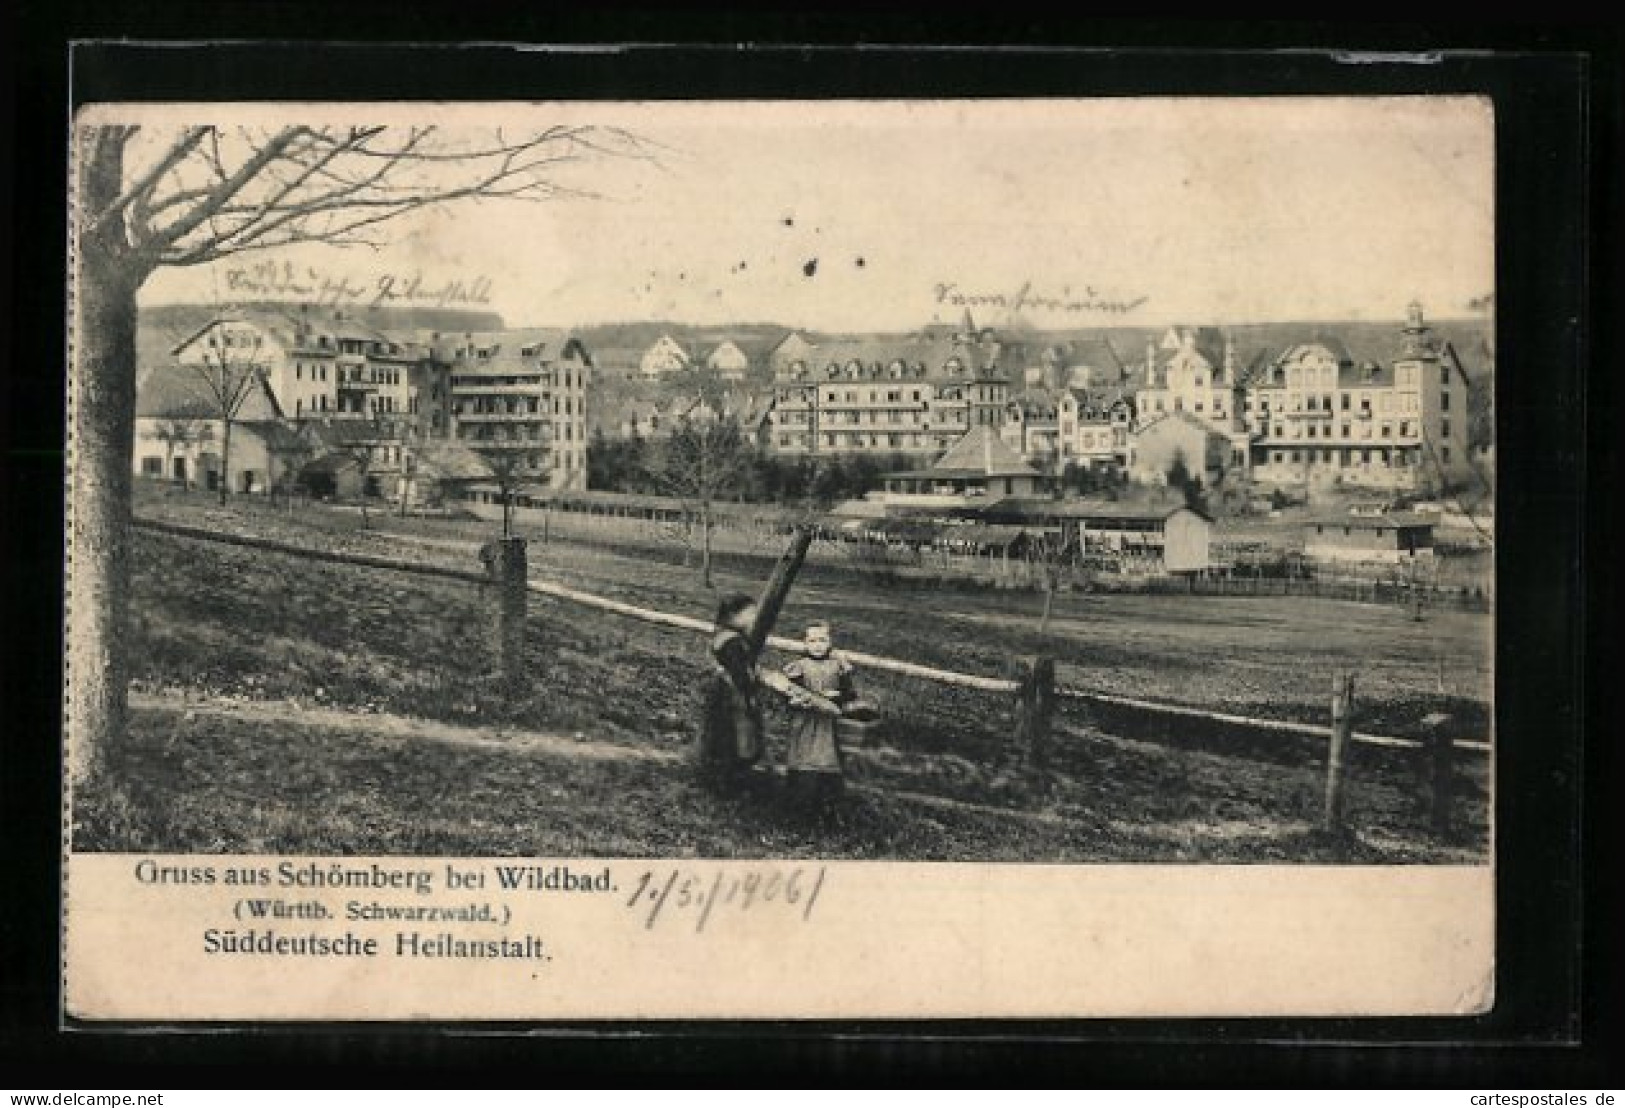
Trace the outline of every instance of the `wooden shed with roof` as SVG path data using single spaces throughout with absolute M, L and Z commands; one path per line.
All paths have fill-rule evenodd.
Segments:
M 1434 552 L 1434 530 L 1439 517 L 1415 512 L 1387 512 L 1379 514 L 1349 514 L 1311 519 L 1304 528 L 1304 554 L 1310 558 L 1347 562 L 1397 563 L 1418 556 L 1432 557 Z

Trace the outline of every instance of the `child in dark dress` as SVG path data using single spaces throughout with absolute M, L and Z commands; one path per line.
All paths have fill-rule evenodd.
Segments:
M 757 605 L 749 596 L 738 594 L 722 599 L 716 617 L 716 631 L 710 649 L 713 665 L 705 685 L 703 717 L 699 753 L 700 773 L 705 783 L 718 790 L 731 791 L 741 786 L 760 759 L 763 748 L 763 714 L 758 691 L 759 679 L 755 654 L 746 635 L 756 614 Z

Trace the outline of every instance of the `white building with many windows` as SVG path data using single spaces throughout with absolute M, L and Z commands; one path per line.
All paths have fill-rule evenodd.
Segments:
M 453 349 L 445 370 L 449 403 L 450 439 L 488 458 L 513 458 L 525 474 L 554 489 L 573 490 L 586 488 L 586 396 L 592 361 L 581 341 L 562 331 L 527 330 L 466 335 L 466 341 Z
M 1332 339 L 1294 345 L 1261 369 L 1244 394 L 1244 419 L 1249 437 L 1249 469 L 1254 479 L 1267 484 L 1294 486 L 1340 483 L 1353 486 L 1408 490 L 1442 486 L 1462 479 L 1471 471 L 1468 454 L 1467 377 L 1453 346 L 1439 339 L 1424 319 L 1421 305 L 1412 303 L 1396 357 L 1388 363 L 1357 362 Z

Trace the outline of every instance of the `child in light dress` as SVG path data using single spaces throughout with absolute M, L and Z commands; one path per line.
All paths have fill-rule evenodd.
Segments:
M 851 664 L 834 653 L 830 625 L 820 622 L 807 627 L 804 637 L 806 656 L 785 666 L 784 675 L 794 687 L 789 696 L 791 719 L 786 755 L 787 787 L 793 804 L 826 810 L 843 791 L 844 779 L 842 756 L 837 737 L 837 722 L 844 708 L 856 699 Z

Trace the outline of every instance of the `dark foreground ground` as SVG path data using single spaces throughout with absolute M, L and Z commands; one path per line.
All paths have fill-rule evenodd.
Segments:
M 1001 765 L 1010 706 L 1003 697 L 869 673 L 864 686 L 888 716 L 880 745 L 855 757 L 853 787 L 834 822 L 814 824 L 788 813 L 771 787 L 760 797 L 721 801 L 695 789 L 686 763 L 704 660 L 702 638 L 532 596 L 526 658 L 534 678 L 523 696 L 505 699 L 490 679 L 491 598 L 478 587 L 144 533 L 136 539 L 134 723 L 106 778 L 75 803 L 78 848 L 151 851 L 876 858 L 1035 861 L 1484 861 L 1487 853 L 1487 758 L 1467 757 L 1456 829 L 1443 840 L 1430 837 L 1408 756 L 1360 746 L 1348 789 L 1349 840 L 1330 841 L 1315 830 L 1324 778 L 1319 752 L 1298 742 L 1241 746 L 1195 728 L 1147 734 L 1064 710 L 1049 771 L 1015 775 Z M 907 605 L 917 650 L 894 638 L 852 645 L 927 661 L 926 653 L 962 662 L 964 634 L 947 618 L 925 639 L 929 609 Z M 1303 660 L 1285 656 L 1271 672 L 1257 653 L 1251 664 L 1271 682 Z M 1089 598 L 1104 615 L 1117 598 Z

